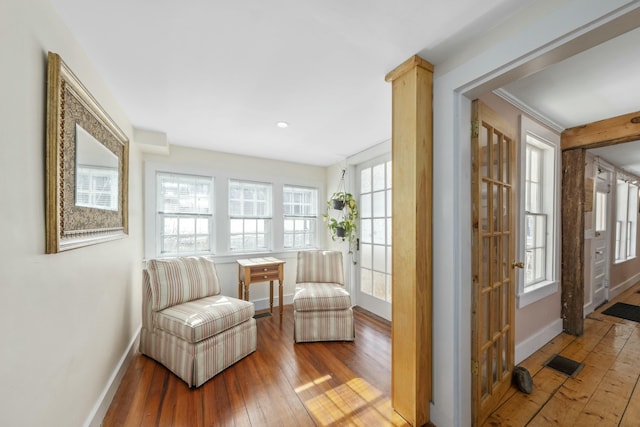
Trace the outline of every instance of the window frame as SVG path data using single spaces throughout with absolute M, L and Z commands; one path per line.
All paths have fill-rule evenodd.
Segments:
M 516 274 L 518 279 L 517 294 L 518 308 L 522 308 L 557 292 L 559 288 L 558 269 L 560 262 L 559 258 L 560 254 L 559 231 L 560 214 L 559 210 L 560 204 L 560 136 L 552 131 L 521 114 L 520 119 L 520 136 L 519 153 L 520 169 L 519 188 L 520 192 L 519 203 L 519 225 L 518 254 L 520 260 L 525 261 L 526 248 L 525 231 L 527 212 L 525 207 L 526 175 L 526 148 L 529 144 L 541 150 L 540 168 L 541 166 L 540 200 L 541 206 L 538 212 L 531 212 L 531 214 L 545 215 L 546 221 L 545 239 L 546 250 L 544 279 L 525 286 L 525 269 L 518 269 Z M 536 142 L 529 142 L 527 136 L 533 138 Z
M 229 237 L 227 241 L 227 248 L 230 253 L 240 253 L 271 252 L 273 245 L 273 196 L 274 192 L 272 183 L 230 178 L 228 180 L 228 190 L 227 205 Z M 263 212 L 258 214 L 259 206 L 258 199 L 245 200 L 243 196 L 240 200 L 242 213 L 232 213 L 231 200 L 230 193 L 234 184 L 240 184 L 242 193 L 253 188 L 258 189 L 266 190 L 266 195 Z M 250 236 L 255 236 L 256 246 L 251 248 L 246 248 L 245 243 Z M 242 236 L 240 249 L 236 249 L 232 241 L 238 235 Z M 250 202 L 255 211 L 249 213 L 244 213 L 244 205 Z M 234 232 L 233 222 L 241 222 L 242 233 Z M 255 221 L 255 227 L 251 230 L 247 231 L 247 226 Z M 262 246 L 257 243 L 260 241 L 264 242 Z M 262 227 L 259 226 L 262 221 Z
M 318 235 L 319 213 L 319 192 L 318 188 L 298 185 L 284 184 L 282 193 L 283 195 L 282 205 L 283 213 L 283 248 L 286 250 L 292 250 L 309 249 L 317 247 Z M 292 189 L 295 191 L 308 191 L 312 200 L 307 205 L 309 208 L 309 212 L 297 215 L 289 214 L 287 212 L 286 206 L 288 202 L 286 199 L 287 189 Z M 302 235 L 305 242 L 309 241 L 310 244 L 296 245 L 296 235 Z M 301 232 L 297 231 L 296 226 L 298 221 L 302 221 L 306 224 Z M 293 245 L 287 247 L 287 234 L 292 234 Z M 287 220 L 293 221 L 293 230 L 290 232 L 287 231 Z M 307 228 L 307 222 L 309 225 Z
M 614 238 L 614 251 L 613 264 L 620 264 L 635 259 L 637 255 L 636 240 L 637 242 L 637 230 L 639 187 L 636 181 L 618 171 L 616 172 L 615 183 L 614 206 L 616 206 L 616 212 L 614 218 L 615 231 Z M 624 199 L 619 198 L 622 192 L 624 192 Z
M 162 258 L 156 251 L 156 241 L 157 219 L 155 213 L 156 195 L 155 175 L 157 171 L 189 175 L 212 176 L 214 180 L 214 195 L 215 219 L 213 229 L 213 233 L 215 237 L 215 245 L 210 254 L 200 254 L 209 257 L 220 263 L 231 263 L 240 258 L 255 257 L 288 257 L 299 249 L 287 249 L 283 247 L 284 234 L 282 201 L 283 197 L 283 188 L 284 184 L 302 187 L 316 188 L 318 192 L 318 212 L 322 211 L 323 196 L 325 192 L 325 182 L 323 176 L 307 177 L 302 174 L 298 177 L 293 171 L 288 174 L 269 175 L 263 171 L 259 173 L 235 167 L 226 167 L 219 165 L 206 166 L 183 163 L 178 164 L 160 159 L 149 159 L 144 161 L 144 259 Z M 245 252 L 241 251 L 231 252 L 228 247 L 229 235 L 228 194 L 228 179 L 258 182 L 272 183 L 272 200 L 273 218 L 272 223 L 271 246 L 270 250 Z M 329 235 L 320 232 L 321 227 L 318 219 L 318 230 L 316 248 L 323 248 Z M 238 163 L 243 160 L 239 156 Z

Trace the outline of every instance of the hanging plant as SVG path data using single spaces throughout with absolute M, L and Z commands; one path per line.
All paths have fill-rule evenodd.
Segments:
M 349 242 L 349 253 L 353 255 L 353 246 L 355 245 L 357 234 L 358 206 L 352 194 L 344 192 L 335 192 L 327 202 L 327 212 L 323 215 L 323 219 L 327 222 L 328 229 L 331 237 L 334 241 L 340 240 Z M 335 217 L 331 215 L 331 210 L 338 210 L 341 212 Z M 342 209 L 335 209 L 335 201 L 339 201 Z

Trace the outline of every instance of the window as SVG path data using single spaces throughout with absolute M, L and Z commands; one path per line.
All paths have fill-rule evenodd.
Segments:
M 556 267 L 558 263 L 559 248 L 557 236 L 558 224 L 559 167 L 558 158 L 559 136 L 529 119 L 521 116 L 521 139 L 522 143 L 521 172 L 521 207 L 520 258 L 524 263 L 524 269 L 520 270 L 518 284 L 518 306 L 523 307 L 558 291 L 558 282 L 556 276 Z
M 284 249 L 295 249 L 316 247 L 318 204 L 318 189 L 285 185 L 283 189 Z
M 158 229 L 156 234 L 157 256 L 168 256 L 211 253 L 214 246 L 212 241 L 213 219 L 213 177 L 157 172 L 157 195 L 156 199 L 157 225 Z
M 637 219 L 638 205 L 638 186 L 628 181 L 628 179 L 619 177 L 617 180 L 616 193 L 616 214 L 615 247 L 615 259 L 616 263 L 623 262 L 636 257 L 636 252 Z
M 271 246 L 272 196 L 272 184 L 245 181 L 229 180 L 229 247 L 230 251 L 248 251 L 269 250 Z
M 546 279 L 547 230 L 547 214 L 544 209 L 542 199 L 543 193 L 542 170 L 543 150 L 536 145 L 533 136 L 527 135 L 526 149 L 525 190 L 525 289 Z

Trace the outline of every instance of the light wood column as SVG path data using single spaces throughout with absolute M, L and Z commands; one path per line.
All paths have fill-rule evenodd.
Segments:
M 393 185 L 392 248 L 392 406 L 399 414 L 415 427 L 429 423 L 429 408 L 431 397 L 432 367 L 432 156 L 433 134 L 432 100 L 433 84 L 433 66 L 418 56 L 413 56 L 387 75 L 385 80 L 392 83 L 392 173 Z

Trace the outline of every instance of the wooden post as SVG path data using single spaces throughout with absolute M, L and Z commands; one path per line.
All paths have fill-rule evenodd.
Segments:
M 392 83 L 392 170 L 393 188 L 392 249 L 392 407 L 413 426 L 420 426 L 429 422 L 429 408 L 431 397 L 432 369 L 432 166 L 433 120 L 432 116 L 433 66 L 418 56 L 414 56 L 389 73 L 385 79 Z
M 586 156 L 585 150 L 580 148 L 562 151 L 562 266 L 561 270 L 562 282 L 562 310 L 563 328 L 565 332 L 580 337 L 584 331 L 583 311 L 584 299 L 584 216 L 583 208 L 585 196 L 584 189 L 585 161 Z

